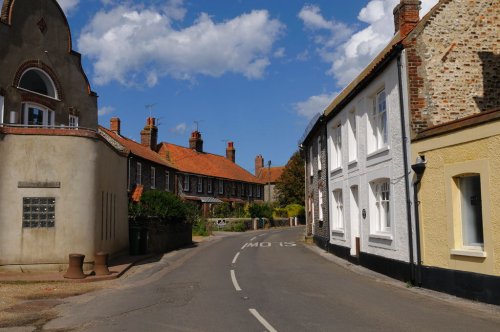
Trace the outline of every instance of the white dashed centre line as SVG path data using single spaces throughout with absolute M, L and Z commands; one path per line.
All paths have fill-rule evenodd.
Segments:
M 278 331 L 274 329 L 255 309 L 249 309 L 250 313 L 268 330 L 266 331 L 272 332 L 276 332 Z
M 238 252 L 233 259 L 232 264 L 235 264 L 240 254 L 240 252 Z
M 242 290 L 239 285 L 236 279 L 235 275 L 235 271 L 233 270 L 230 271 L 231 277 L 231 279 L 233 283 L 233 285 L 236 290 L 236 291 L 240 291 Z

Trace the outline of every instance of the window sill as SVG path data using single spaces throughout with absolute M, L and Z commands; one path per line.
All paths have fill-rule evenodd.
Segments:
M 370 153 L 367 155 L 367 159 L 370 159 L 378 156 L 389 151 L 390 149 L 390 147 L 389 146 L 385 146 L 375 151 Z
M 358 161 L 355 159 L 353 160 L 348 162 L 348 167 L 353 167 L 357 166 Z
M 341 170 L 342 172 L 342 167 L 340 166 L 338 167 L 337 167 L 331 170 L 330 173 L 332 175 L 334 175 L 340 172 Z
M 392 234 L 384 233 L 377 233 L 375 234 L 371 234 L 370 233 L 369 238 L 385 240 L 389 240 L 392 241 L 393 239 L 393 238 Z
M 472 257 L 485 258 L 487 257 L 487 253 L 483 251 L 483 248 L 479 247 L 476 249 L 469 248 L 455 249 L 451 249 L 450 251 L 451 255 L 456 256 L 463 256 Z
M 332 236 L 339 236 L 343 237 L 345 234 L 345 230 L 343 229 L 332 229 L 331 232 Z

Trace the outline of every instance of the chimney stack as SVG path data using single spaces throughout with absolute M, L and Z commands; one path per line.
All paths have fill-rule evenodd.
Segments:
M 418 0 L 400 0 L 400 3 L 394 8 L 393 13 L 394 15 L 395 33 L 400 32 L 400 34 L 403 38 L 407 36 L 411 31 L 418 23 L 420 19 L 419 14 L 420 6 L 421 2 Z
M 157 145 L 158 129 L 155 124 L 155 118 L 149 117 L 148 116 L 146 125 L 144 128 L 141 132 L 141 145 L 142 145 L 151 149 L 152 150 L 156 150 Z
M 201 137 L 201 133 L 200 132 L 196 130 L 197 131 L 193 131 L 189 140 L 189 148 L 201 153 L 203 152 L 203 141 Z
M 114 117 L 110 119 L 110 130 L 119 135 L 120 135 L 121 127 L 121 122 L 119 118 L 115 117 Z
M 226 149 L 226 158 L 230 160 L 234 163 L 235 163 L 235 153 L 234 143 L 232 142 L 228 142 L 228 145 Z
M 264 166 L 264 157 L 263 159 L 262 155 L 258 155 L 255 159 L 255 176 L 258 176 L 261 170 Z

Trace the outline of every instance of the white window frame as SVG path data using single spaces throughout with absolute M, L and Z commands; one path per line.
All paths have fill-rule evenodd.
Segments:
M 135 180 L 137 185 L 142 185 L 142 164 L 139 162 L 137 162 L 136 165 L 136 178 Z
M 23 125 L 29 125 L 29 115 L 30 109 L 38 110 L 42 112 L 42 124 L 36 124 L 30 126 L 43 127 L 53 127 L 55 124 L 55 112 L 49 108 L 45 106 L 39 104 L 31 103 L 23 103 Z
M 165 171 L 165 189 L 166 191 L 170 191 L 170 173 L 169 171 Z
M 320 171 L 322 170 L 321 157 L 322 143 L 321 145 L 322 140 L 321 139 L 321 135 L 317 140 L 317 146 L 318 148 L 317 155 L 318 171 Z
M 4 123 L 5 110 L 4 109 L 4 96 L 0 95 L 0 125 L 3 125 Z
M 318 210 L 319 208 L 318 215 L 318 219 L 319 221 L 323 221 L 324 216 L 323 211 L 323 193 L 321 189 L 318 192 Z
M 186 174 L 185 173 L 183 180 L 184 180 L 183 185 L 183 191 L 187 192 L 190 191 L 190 176 Z
M 391 204 L 391 184 L 389 179 L 386 178 L 382 179 L 378 179 L 370 182 L 370 217 L 375 234 L 380 233 L 386 234 L 391 233 L 392 229 L 391 207 L 394 204 Z
M 331 166 L 332 170 L 338 169 L 342 167 L 342 127 L 340 123 L 336 123 L 332 128 L 331 137 Z
M 343 194 L 342 189 L 336 189 L 332 191 L 332 230 L 336 230 L 343 231 L 345 226 L 344 225 L 344 215 Z
M 313 161 L 313 145 L 312 143 L 309 149 L 309 159 L 310 171 L 310 175 L 311 177 L 314 176 Z
M 197 191 L 198 193 L 202 193 L 203 191 L 203 179 L 202 177 L 198 177 L 197 184 Z
M 348 128 L 349 126 L 348 135 L 348 162 L 352 162 L 356 161 L 358 157 L 357 138 L 357 119 L 356 110 L 354 109 L 348 112 Z
M 54 94 L 52 97 L 52 95 L 40 93 L 35 91 L 24 88 L 19 85 L 18 84 L 18 89 L 42 96 L 44 96 L 55 100 L 59 100 L 58 90 L 57 89 L 51 77 L 46 72 L 39 68 L 32 67 L 27 69 L 22 73 L 19 82 L 20 85 L 25 74 L 31 71 L 35 71 L 39 73 L 42 79 L 46 85 L 51 85 L 48 88 L 52 89 Z
M 381 89 L 372 99 L 372 108 L 370 117 L 370 121 L 372 132 L 372 138 L 369 143 L 370 148 L 369 152 L 375 152 L 384 148 L 388 145 L 388 124 L 387 101 L 387 97 L 385 89 Z
M 156 168 L 152 166 L 151 168 L 150 166 L 150 181 L 151 181 L 150 185 L 151 189 L 155 189 L 156 187 Z
M 455 177 L 455 181 L 458 189 L 460 199 L 459 202 L 460 209 L 459 214 L 462 227 L 462 247 L 468 249 L 484 249 L 484 228 L 482 211 L 481 178 L 480 174 L 475 173 Z M 479 201 L 479 209 L 474 210 L 471 206 L 473 200 L 477 204 Z M 478 190 L 474 196 L 470 196 L 473 190 Z M 477 183 L 471 183 L 472 179 L 476 179 Z M 472 188 L 473 185 L 478 185 L 478 188 Z
M 211 194 L 212 192 L 213 194 L 213 179 L 211 178 L 209 179 L 207 179 L 207 193 Z
M 220 194 L 224 194 L 224 181 L 220 179 L 218 181 L 218 193 Z
M 70 113 L 68 121 L 69 127 L 74 128 L 78 128 L 79 126 L 79 117 L 75 115 L 71 115 Z

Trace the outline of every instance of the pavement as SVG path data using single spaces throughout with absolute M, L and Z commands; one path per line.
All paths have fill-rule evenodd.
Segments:
M 110 260 L 108 267 L 110 274 L 108 275 L 96 275 L 91 271 L 85 273 L 85 278 L 81 279 L 68 279 L 63 277 L 66 271 L 62 272 L 50 271 L 22 272 L 23 271 L 15 272 L 0 272 L 0 282 L 53 282 L 58 281 L 78 283 L 85 282 L 92 282 L 109 280 L 118 278 L 121 276 L 133 266 L 138 263 L 155 257 L 156 255 L 147 254 L 149 255 L 126 255 L 120 256 L 115 259 Z
M 133 266 L 149 260 L 160 260 L 163 254 L 147 254 L 145 255 L 123 255 L 110 260 L 108 267 L 110 274 L 108 275 L 95 275 L 92 271 L 84 272 L 86 276 L 84 279 L 70 279 L 64 278 L 65 271 L 61 272 L 55 271 L 36 271 L 24 272 L 20 271 L 16 272 L 10 271 L 0 271 L 0 282 L 63 282 L 74 283 L 93 282 L 110 280 L 119 278 L 127 272 Z M 212 240 L 213 236 L 204 237 L 198 236 L 193 236 L 193 243 L 197 243 Z

